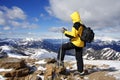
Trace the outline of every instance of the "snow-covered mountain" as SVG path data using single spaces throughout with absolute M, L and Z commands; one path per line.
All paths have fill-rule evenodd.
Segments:
M 61 43 L 61 40 L 59 39 L 36 39 L 38 40 L 29 38 L 23 39 L 11 39 L 5 38 L 7 39 L 0 39 L 0 54 L 2 57 L 3 53 L 6 54 L 8 53 L 13 54 L 17 54 L 27 56 L 34 54 L 37 50 L 42 49 L 44 49 L 50 52 L 52 51 L 53 52 L 57 52 L 59 47 L 60 47 Z M 120 41 L 106 41 L 96 40 L 90 44 L 87 44 L 86 48 L 84 50 L 84 58 L 88 59 L 92 59 L 99 60 L 97 59 L 112 60 L 120 60 L 120 48 L 119 50 L 120 45 Z M 70 55 L 75 55 L 74 54 L 72 50 L 72 54 L 70 53 L 71 51 L 68 52 Z M 63 42 L 67 42 L 69 40 L 63 40 Z
M 20 39 L 12 39 L 6 38 L 4 39 L 0 39 L 0 46 L 5 45 L 10 45 L 15 47 L 22 46 L 20 47 L 25 47 L 29 48 L 27 47 L 36 48 L 42 48 L 49 49 L 53 51 L 57 51 L 57 50 L 61 44 L 61 39 L 34 39 L 30 38 Z M 89 44 L 89 42 L 86 47 L 87 48 L 92 48 L 96 50 L 100 50 L 104 48 L 110 48 L 116 51 L 120 52 L 120 47 L 119 49 L 120 45 L 120 41 L 109 41 L 95 40 L 95 41 Z M 68 42 L 68 41 L 69 40 L 65 39 L 64 38 L 63 43 Z
M 92 48 L 96 50 L 100 50 L 106 48 L 110 48 L 116 51 L 120 52 L 120 41 L 105 41 L 99 40 L 95 40 L 95 41 L 89 44 L 88 43 L 86 47 L 88 48 Z
M 101 50 L 95 50 L 91 48 L 90 48 L 86 50 L 85 50 L 84 54 L 84 58 L 90 60 L 120 60 L 120 52 L 115 51 L 115 50 L 109 48 L 105 48 Z

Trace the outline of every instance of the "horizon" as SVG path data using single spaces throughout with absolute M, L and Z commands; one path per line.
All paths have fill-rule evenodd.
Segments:
M 63 39 L 59 37 L 56 37 L 52 38 L 54 37 L 50 38 L 46 37 L 45 39 L 45 37 L 41 38 L 35 37 L 37 38 L 33 37 L 20 37 L 22 38 L 18 37 L 13 37 L 15 38 L 0 38 L 1 39 L 23 39 L 31 41 L 32 40 L 43 40 L 47 39 L 50 40 L 48 39 L 53 40 L 51 39 L 56 40 L 54 39 L 58 40 L 56 39 L 63 40 L 70 40 L 68 38 L 64 37 Z M 106 37 L 104 37 L 104 39 L 99 38 L 95 38 L 93 42 L 98 41 L 96 40 L 105 41 L 109 41 L 107 42 L 111 41 L 109 42 L 114 41 L 120 41 L 120 39 L 114 39 Z

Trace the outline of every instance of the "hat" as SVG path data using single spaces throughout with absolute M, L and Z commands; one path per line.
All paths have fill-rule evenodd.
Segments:
M 80 17 L 79 12 L 75 11 L 77 12 L 73 12 L 70 16 L 73 22 L 73 23 L 78 22 L 80 22 L 82 25 L 82 22 Z

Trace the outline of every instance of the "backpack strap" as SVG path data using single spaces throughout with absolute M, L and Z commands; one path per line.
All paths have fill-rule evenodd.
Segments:
M 82 30 L 78 35 L 80 38 L 81 40 L 81 36 L 83 32 L 86 27 L 85 25 L 80 23 L 80 27 L 81 25 L 83 29 Z

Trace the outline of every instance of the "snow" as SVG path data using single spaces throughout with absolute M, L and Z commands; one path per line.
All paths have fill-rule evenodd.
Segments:
M 40 38 L 34 38 L 30 37 L 32 38 L 25 38 L 24 41 L 39 41 L 37 40 L 42 41 L 42 39 Z
M 88 53 L 82 58 L 86 59 L 89 54 Z
M 31 58 L 40 59 L 51 58 L 55 58 L 56 57 L 56 53 L 47 51 L 48 50 L 42 49 L 37 49 L 35 52 L 35 54 L 31 55 Z
M 29 56 L 22 56 L 21 54 L 13 53 L 9 52 L 12 50 L 12 47 L 5 45 L 0 47 L 2 48 L 1 53 L 2 51 L 6 52 L 9 57 L 22 58 L 27 58 Z
M 0 80 L 7 80 L 2 76 L 0 75 Z
M 8 53 L 9 58 L 10 57 L 22 59 L 20 58 L 28 58 L 28 56 L 23 56 L 19 54 L 15 55 L 17 54 Z
M 34 63 L 37 64 L 46 64 L 45 60 L 41 60 L 39 61 Z
M 117 79 L 115 80 L 120 80 L 120 71 L 115 71 L 117 72 L 109 72 L 108 75 L 111 75 L 115 77 Z
M 40 67 L 39 65 L 38 70 L 42 70 L 43 71 L 47 69 L 41 66 Z
M 12 50 L 12 47 L 5 45 L 0 47 L 2 48 L 1 53 L 2 51 L 6 52 L 9 57 L 22 58 L 27 58 L 27 56 L 23 56 L 19 54 L 15 53 L 11 53 L 10 51 Z
M 91 48 L 86 49 L 89 51 L 93 51 L 91 52 L 95 51 Z
M 43 80 L 44 80 L 44 76 L 42 76 L 38 74 L 37 77 L 39 77 Z
M 119 77 L 120 73 L 120 66 L 119 68 L 120 64 L 120 61 L 116 61 L 108 60 L 84 60 L 84 63 L 87 64 L 98 65 L 100 69 L 104 68 L 105 70 L 105 67 L 100 67 L 103 65 L 109 65 L 108 69 L 114 70 L 110 72 L 109 71 L 108 75 L 112 75 L 118 80 L 120 80 L 120 75 Z
M 115 57 L 119 56 L 120 54 L 119 52 L 117 52 Z
M 0 72 L 4 72 L 2 71 L 7 72 L 8 71 L 12 71 L 12 69 L 8 69 L 0 68 Z
M 6 51 L 10 51 L 11 49 L 9 46 L 5 45 L 0 47 L 3 49 L 1 50 Z
M 8 69 L 0 68 L 0 72 L 7 72 L 12 71 L 12 69 Z M 6 78 L 4 78 L 4 77 L 0 75 L 0 80 L 6 80 Z
M 120 61 L 116 61 L 108 60 L 84 60 L 85 65 L 86 64 L 99 65 L 100 66 L 104 64 L 109 65 L 109 67 L 113 67 L 117 69 L 118 70 L 120 70 L 120 66 L 119 68 L 120 64 Z
M 111 49 L 109 48 L 104 48 L 103 50 L 105 51 Z

